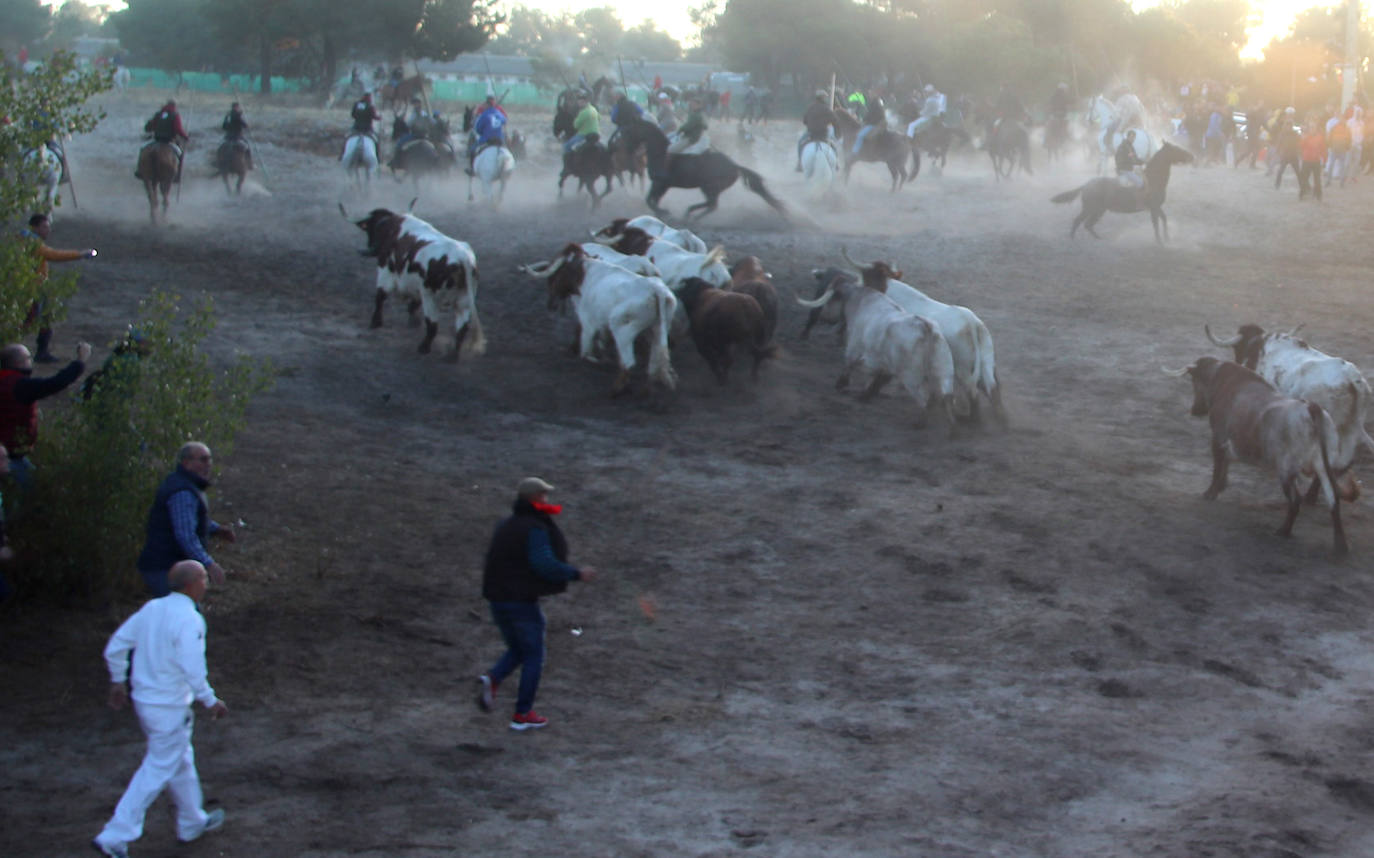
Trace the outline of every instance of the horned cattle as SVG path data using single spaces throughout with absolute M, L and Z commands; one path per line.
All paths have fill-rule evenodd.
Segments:
M 440 314 L 452 311 L 455 317 L 455 343 L 449 359 L 457 361 L 461 349 L 479 355 L 485 350 L 485 339 L 476 304 L 478 273 L 475 256 L 469 245 L 445 235 L 427 222 L 410 214 L 400 214 L 379 207 L 354 224 L 367 235 L 367 247 L 361 255 L 376 258 L 377 272 L 375 305 L 370 327 L 382 326 L 382 309 L 388 295 L 396 294 L 419 303 L 425 322 L 426 331 L 417 351 L 428 354 L 436 335 Z M 341 204 L 340 211 L 349 219 Z
M 751 296 L 758 302 L 764 316 L 766 338 L 771 342 L 775 334 L 779 312 L 779 298 L 771 277 L 757 257 L 749 255 L 731 267 L 731 282 L 726 286 L 727 290 Z
M 838 390 L 846 387 L 853 370 L 862 367 L 872 375 L 870 383 L 860 398 L 866 400 L 877 394 L 884 385 L 896 377 L 925 414 L 932 407 L 941 407 L 952 432 L 954 424 L 954 367 L 948 344 L 936 325 L 928 319 L 908 312 L 884 293 L 868 287 L 850 275 L 830 269 L 812 271 L 813 275 L 823 286 L 822 294 L 814 300 L 795 299 L 804 307 L 821 310 L 828 321 L 843 321 L 845 325 L 845 364 L 835 384 Z
M 749 294 L 723 290 L 700 278 L 692 277 L 687 280 L 677 294 L 690 322 L 691 334 L 699 352 L 706 361 L 722 386 L 726 383 L 736 347 L 746 350 L 753 357 L 752 376 L 756 382 L 761 361 L 775 356 L 776 350 L 759 303 Z
M 1374 452 L 1374 443 L 1365 428 L 1374 393 L 1360 370 L 1349 361 L 1323 353 L 1295 336 L 1296 330 L 1287 333 L 1267 332 L 1257 325 L 1247 324 L 1240 327 L 1235 337 L 1224 340 L 1215 337 L 1208 326 L 1203 326 L 1207 337 L 1216 345 L 1233 349 L 1235 361 L 1258 374 L 1286 395 L 1318 404 L 1327 412 L 1336 426 L 1337 442 L 1329 451 L 1333 471 L 1338 477 L 1337 490 L 1345 501 L 1353 501 L 1359 496 L 1359 485 L 1350 470 L 1362 444 Z M 1315 501 L 1315 482 L 1307 497 Z
M 1277 533 L 1289 537 L 1303 501 L 1297 482 L 1304 476 L 1315 477 L 1331 510 L 1335 553 L 1343 556 L 1348 550 L 1340 513 L 1340 497 L 1334 487 L 1335 478 L 1328 453 L 1336 443 L 1336 427 L 1327 413 L 1318 404 L 1287 397 L 1256 373 L 1236 363 L 1205 356 L 1188 367 L 1169 374 L 1190 376 L 1194 388 L 1193 416 L 1209 416 L 1214 475 L 1203 497 L 1213 501 L 1226 486 L 1229 461 L 1233 459 L 1271 469 L 1277 474 L 1287 502 L 1286 518 Z
M 594 342 L 599 334 L 608 334 L 615 343 L 620 371 L 611 391 L 617 395 L 626 391 L 631 370 L 636 366 L 635 340 L 643 331 L 649 335 L 648 376 L 671 390 L 675 385 L 676 377 L 671 365 L 667 333 L 678 304 L 674 294 L 659 278 L 641 276 L 613 263 L 591 257 L 578 245 L 570 244 L 550 262 L 521 266 L 520 270 L 532 276 L 547 279 L 550 308 L 566 301 L 573 306 L 578 325 L 577 353 L 585 359 L 592 359 Z
M 631 219 L 618 218 L 602 229 L 593 233 L 593 238 L 599 241 L 605 239 L 613 241 L 621 235 L 629 228 L 637 228 L 654 237 L 661 238 L 687 250 L 703 253 L 707 252 L 707 245 L 690 230 L 673 228 L 659 219 L 652 216 L 640 216 Z

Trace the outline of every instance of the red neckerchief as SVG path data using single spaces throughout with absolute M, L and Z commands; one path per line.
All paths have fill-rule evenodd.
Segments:
M 537 511 L 544 514 L 552 516 L 560 514 L 562 507 L 561 505 L 549 504 L 536 501 L 531 501 L 531 506 Z

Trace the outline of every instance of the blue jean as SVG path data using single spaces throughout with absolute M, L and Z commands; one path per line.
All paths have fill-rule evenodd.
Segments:
M 506 651 L 487 673 L 493 684 L 500 683 L 520 665 L 521 673 L 515 709 L 516 713 L 527 713 L 532 709 L 544 665 L 546 620 L 538 602 L 490 602 L 491 613 L 507 647 Z
M 876 126 L 870 125 L 866 125 L 858 131 L 852 152 L 855 156 L 859 154 L 865 139 L 874 129 Z
M 575 147 L 586 139 L 586 135 L 582 134 L 575 134 L 566 141 L 563 146 L 563 150 L 565 154 L 572 152 Z

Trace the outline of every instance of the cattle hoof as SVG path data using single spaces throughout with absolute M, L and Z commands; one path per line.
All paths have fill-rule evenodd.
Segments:
M 370 323 L 369 326 L 370 329 L 375 329 L 379 328 L 383 326 L 382 320 L 378 318 L 373 318 Z
M 429 343 L 423 343 L 418 347 L 417 352 L 420 354 L 429 354 L 431 350 L 431 347 Z

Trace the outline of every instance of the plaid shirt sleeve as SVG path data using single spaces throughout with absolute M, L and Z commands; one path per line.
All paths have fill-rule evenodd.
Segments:
M 178 544 L 189 558 L 196 560 L 207 566 L 214 562 L 213 558 L 208 554 L 197 533 L 196 523 L 199 503 L 190 491 L 179 491 L 172 495 L 167 502 L 174 534 Z

